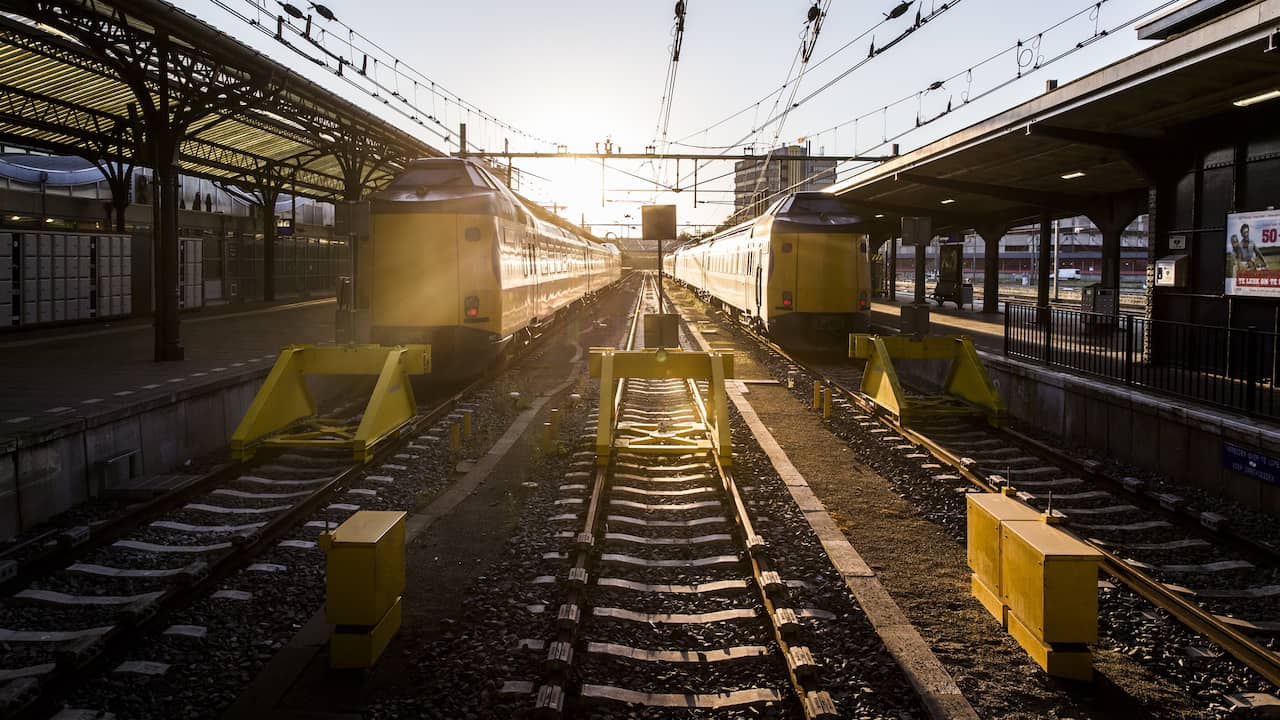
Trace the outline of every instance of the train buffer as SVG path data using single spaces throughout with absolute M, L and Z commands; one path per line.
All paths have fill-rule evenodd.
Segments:
M 882 336 L 871 334 L 850 334 L 849 339 L 849 357 L 866 361 L 860 389 L 873 403 L 905 425 L 945 416 L 984 415 L 991 424 L 998 426 L 1005 420 L 1006 410 L 970 339 L 964 336 Z M 909 395 L 904 389 L 899 377 L 898 367 L 908 364 L 924 378 L 940 380 L 942 395 Z
M 724 351 L 685 352 L 676 348 L 636 351 L 625 351 L 612 348 L 592 348 L 590 358 L 590 375 L 600 379 L 600 398 L 596 447 L 598 465 L 608 465 L 612 449 L 643 454 L 673 454 L 714 451 L 722 465 L 729 466 L 732 460 L 725 379 L 734 377 L 733 353 Z M 624 378 L 663 379 L 683 378 L 691 383 L 705 380 L 708 385 L 705 406 L 699 408 L 699 414 L 706 422 L 695 421 L 621 422 L 615 424 L 617 382 Z
M 381 346 L 377 345 L 292 345 L 284 348 L 231 438 L 231 450 L 234 460 L 248 460 L 260 447 L 312 447 L 350 449 L 355 460 L 364 462 L 370 459 L 376 445 L 395 434 L 416 416 L 416 402 L 409 376 L 428 374 L 431 369 L 430 345 Z M 377 378 L 365 408 L 350 423 L 321 416 L 313 389 L 308 383 L 308 376 L 373 376 Z

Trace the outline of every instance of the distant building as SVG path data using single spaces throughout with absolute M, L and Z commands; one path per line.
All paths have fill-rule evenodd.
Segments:
M 767 153 L 740 160 L 735 165 L 735 180 L 734 205 L 735 215 L 752 216 L 763 213 L 775 198 L 775 194 L 786 191 L 816 190 L 834 184 L 836 160 L 790 159 L 791 156 L 805 156 L 809 154 L 808 147 L 793 145 L 776 149 L 766 163 Z

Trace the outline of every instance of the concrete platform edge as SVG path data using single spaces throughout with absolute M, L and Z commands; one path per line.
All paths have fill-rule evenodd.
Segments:
M 819 539 L 836 569 L 880 636 L 887 650 L 919 694 L 933 720 L 978 720 L 978 716 L 948 672 L 915 628 L 909 622 L 870 568 L 836 525 L 826 510 L 737 386 L 731 384 L 726 387 L 727 395 L 742 416 L 753 436 L 766 454 Z M 711 348 L 696 328 L 688 325 L 687 329 L 704 351 Z

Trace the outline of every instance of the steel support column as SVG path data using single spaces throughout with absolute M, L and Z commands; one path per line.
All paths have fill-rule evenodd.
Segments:
M 1114 291 L 1118 300 L 1121 274 L 1121 241 L 1124 231 L 1138 216 L 1147 211 L 1150 204 L 1148 193 L 1144 192 L 1110 197 L 1096 209 L 1088 213 L 1088 217 L 1102 233 L 1102 265 L 1101 280 L 1103 288 Z
M 276 299 L 275 245 L 277 234 L 275 218 L 275 207 L 282 189 L 277 185 L 262 185 L 256 191 L 262 203 L 263 253 L 263 292 L 265 301 L 272 301 Z
M 1048 208 L 1043 208 L 1040 215 L 1037 272 L 1037 305 L 1042 308 L 1047 308 L 1049 304 L 1052 242 L 1052 211 Z
M 887 275 L 887 297 L 892 302 L 896 302 L 897 298 L 896 287 L 896 277 L 898 269 L 898 251 L 899 239 L 895 237 L 891 237 L 889 241 L 889 265 Z
M 167 37 L 162 35 L 155 38 L 155 52 L 160 72 L 156 80 L 158 99 L 156 111 L 147 114 L 147 133 L 153 158 L 154 178 L 153 207 L 153 264 L 155 304 L 154 325 L 155 334 L 154 359 L 158 362 L 183 360 L 185 355 L 181 342 L 179 313 L 180 295 L 178 205 L 178 150 L 187 129 L 172 122 L 168 112 L 172 102 L 169 78 L 171 48 Z
M 1006 231 L 1006 225 L 999 225 L 980 225 L 973 228 L 984 241 L 984 255 L 983 272 L 984 276 L 982 309 L 982 313 L 999 313 L 999 298 L 1000 242 Z

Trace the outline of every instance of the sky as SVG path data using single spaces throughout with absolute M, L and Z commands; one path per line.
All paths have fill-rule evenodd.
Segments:
M 1169 0 L 1105 0 L 1100 5 L 1082 0 L 920 0 L 895 19 L 885 19 L 899 0 L 820 0 L 827 11 L 803 76 L 798 62 L 812 0 L 686 0 L 685 31 L 664 145 L 658 118 L 673 40 L 674 1 L 488 0 L 442 4 L 399 0 L 323 0 L 337 20 L 325 21 L 303 0 L 291 0 L 301 11 L 313 13 L 312 39 L 359 64 L 375 42 L 385 53 L 371 74 L 384 84 L 380 99 L 369 97 L 369 74 L 359 85 L 312 62 L 272 38 L 280 5 L 274 0 L 178 0 L 177 5 L 338 93 L 450 152 L 457 151 L 457 123 L 466 121 L 471 142 L 495 151 L 507 140 L 512 151 L 592 150 L 608 138 L 618 151 L 643 152 L 646 146 L 740 157 L 748 145 L 759 155 L 774 146 L 807 141 L 815 154 L 886 154 L 884 139 L 894 135 L 904 152 L 984 119 L 1043 92 L 1046 79 L 1068 82 L 1150 46 L 1126 22 L 1170 5 Z M 595 232 L 637 235 L 642 203 L 676 203 L 681 224 L 716 225 L 731 213 L 732 183 L 732 162 L 714 161 L 699 166 L 698 208 L 693 207 L 692 164 L 610 161 L 603 174 L 598 160 L 519 160 L 521 194 L 558 209 L 567 219 L 596 223 Z M 931 19 L 895 45 L 868 60 L 873 41 L 880 49 L 913 24 L 918 11 Z M 414 101 L 419 113 L 387 97 L 386 88 Z M 292 33 L 285 33 L 313 57 L 320 53 Z M 865 165 L 841 164 L 841 180 Z M 800 105 L 785 112 L 794 86 Z M 244 21 L 261 17 L 267 34 Z M 429 114 L 439 122 L 409 120 Z M 917 119 L 940 118 L 917 128 Z M 509 125 L 489 121 L 478 110 Z

